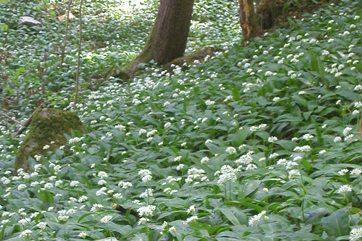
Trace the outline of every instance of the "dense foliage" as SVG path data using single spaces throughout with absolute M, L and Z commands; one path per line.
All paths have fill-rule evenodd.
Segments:
M 0 240 L 7 240 L 129 240 L 360 240 L 362 236 L 361 214 L 362 198 L 361 139 L 358 134 L 361 107 L 362 53 L 362 1 L 347 0 L 337 4 L 328 4 L 314 14 L 307 14 L 301 19 L 289 19 L 290 28 L 276 30 L 252 41 L 246 48 L 241 47 L 236 4 L 229 1 L 205 1 L 196 3 L 188 51 L 204 45 L 222 46 L 225 51 L 183 72 L 176 66 L 173 76 L 153 65 L 145 66 L 147 73 L 137 77 L 128 88 L 115 79 L 103 83 L 101 77 L 110 66 L 122 66 L 131 60 L 141 49 L 157 10 L 157 4 L 148 1 L 142 10 L 136 6 L 128 12 L 106 1 L 89 1 L 85 7 L 84 43 L 82 61 L 82 97 L 77 112 L 89 129 L 89 134 L 67 136 L 73 154 L 65 154 L 62 147 L 48 155 L 31 158 L 33 172 L 14 172 L 14 159 L 23 135 L 11 140 L 11 134 L 19 126 L 10 126 L 9 120 L 1 119 L 0 134 Z M 34 108 L 34 104 L 43 98 L 46 106 L 70 109 L 76 61 L 77 25 L 73 20 L 65 64 L 59 68 L 59 53 L 64 33 L 64 22 L 54 19 L 66 10 L 61 2 L 36 1 L 24 4 L 11 1 L 0 4 L 0 45 L 2 53 L 1 74 L 3 79 L 2 102 L 9 104 L 7 113 L 19 119 L 25 119 Z M 23 15 L 29 15 L 42 20 L 42 27 L 17 26 L 17 18 Z M 127 209 L 122 212 L 112 209 L 114 202 Z

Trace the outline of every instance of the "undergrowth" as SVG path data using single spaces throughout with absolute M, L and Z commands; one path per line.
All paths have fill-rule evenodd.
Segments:
M 326 5 L 315 13 L 304 15 L 302 19 L 290 19 L 290 28 L 277 30 L 255 39 L 246 47 L 241 47 L 236 8 L 229 1 L 196 2 L 188 51 L 204 45 L 222 46 L 225 51 L 183 72 L 176 67 L 173 75 L 149 64 L 147 73 L 134 79 L 128 91 L 116 78 L 103 83 L 100 77 L 110 65 L 124 65 L 139 53 L 157 11 L 157 4 L 149 2 L 145 9 L 134 9 L 128 14 L 99 1 L 90 2 L 85 9 L 85 42 L 82 60 L 83 99 L 77 105 L 77 113 L 90 131 L 84 136 L 67 136 L 69 146 L 74 153 L 66 155 L 61 148 L 44 156 L 35 156 L 29 160 L 33 168 L 31 173 L 14 172 L 14 160 L 23 136 L 12 139 L 10 135 L 18 126 L 10 124 L 9 120 L 1 119 L 0 190 L 0 240 L 263 240 L 358 240 L 362 239 L 361 210 L 362 205 L 361 182 L 362 175 L 360 140 L 358 132 L 362 103 L 361 97 L 362 45 L 361 1 L 356 0 Z M 20 119 L 29 115 L 35 103 L 42 98 L 47 106 L 70 110 L 74 78 L 77 26 L 73 21 L 65 66 L 59 66 L 59 49 L 65 24 L 53 18 L 65 11 L 46 11 L 51 5 L 38 2 L 25 5 L 9 2 L 0 5 L 1 34 L 2 54 L 7 56 L 7 62 L 2 62 L 3 89 L 2 100 L 9 104 L 9 113 Z M 23 14 L 42 19 L 42 27 L 29 28 L 16 25 L 16 18 Z M 114 202 L 126 209 L 118 212 L 112 208 Z

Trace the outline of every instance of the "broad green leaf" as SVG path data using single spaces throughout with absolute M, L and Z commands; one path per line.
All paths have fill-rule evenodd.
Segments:
M 344 235 L 348 233 L 349 227 L 349 222 L 348 209 L 344 208 L 336 211 L 329 216 L 327 217 L 322 218 L 321 222 L 322 226 L 327 234 L 330 236 L 339 237 Z
M 229 220 L 232 224 L 236 226 L 237 225 L 246 224 L 247 222 L 247 217 L 245 213 L 241 210 L 238 209 L 234 207 L 225 207 L 223 208 L 219 208 L 219 212 L 220 211 L 224 214 L 225 218 Z
M 37 196 L 39 196 L 37 197 L 45 203 L 53 203 L 54 201 L 54 196 L 51 192 L 47 191 L 40 191 Z
M 241 95 L 238 88 L 237 89 L 236 87 L 232 89 L 232 92 L 233 98 L 235 101 L 239 101 L 241 96 Z

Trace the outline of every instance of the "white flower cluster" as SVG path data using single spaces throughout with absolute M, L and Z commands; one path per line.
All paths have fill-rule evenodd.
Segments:
M 127 189 L 133 186 L 132 183 L 128 182 L 120 181 L 118 185 L 120 187 L 124 189 Z
M 215 101 L 207 100 L 206 99 L 205 104 L 208 106 L 210 106 L 215 104 Z
M 219 185 L 223 185 L 228 181 L 235 182 L 237 179 L 236 173 L 240 170 L 236 169 L 233 169 L 231 166 L 227 165 L 223 165 L 220 171 L 215 172 L 215 176 L 218 175 L 220 175 L 218 182 Z
M 266 211 L 262 211 L 262 212 L 256 215 L 255 215 L 249 219 L 249 223 L 248 221 L 249 226 L 251 226 L 258 223 L 261 220 L 267 220 L 269 219 L 267 215 L 266 217 Z
M 277 161 L 277 165 L 284 166 L 285 166 L 285 167 L 287 170 L 292 169 L 297 166 L 298 166 L 298 163 L 294 161 L 297 161 L 298 158 L 296 158 L 292 161 L 289 161 L 285 159 L 281 159 Z
M 22 231 L 19 237 L 21 238 L 25 238 L 29 236 L 32 232 L 32 231 L 27 229 L 27 230 Z
M 198 169 L 193 167 L 188 170 L 188 175 L 185 181 L 186 183 L 190 183 L 196 180 L 205 181 L 207 181 L 207 177 L 205 175 L 205 171 L 202 169 Z
M 351 141 L 354 136 L 353 134 L 350 134 L 350 131 L 353 129 L 350 127 L 346 127 L 343 131 L 343 135 L 345 136 L 344 140 L 347 141 Z
M 278 140 L 278 138 L 274 136 L 270 136 L 268 139 L 268 142 L 273 143 Z
M 193 222 L 196 222 L 198 220 L 198 216 L 192 216 L 185 221 L 182 222 L 185 224 L 189 224 Z
M 77 138 L 79 137 L 76 137 L 69 139 L 68 143 L 70 144 L 77 143 L 83 140 L 84 138 L 85 137 Z
M 140 217 L 152 217 L 153 215 L 153 211 L 157 208 L 153 205 L 149 205 L 145 207 L 141 207 L 137 209 L 137 211 Z
M 104 205 L 98 204 L 93 204 L 93 205 L 90 211 L 92 212 L 96 212 L 104 207 L 102 206 Z
M 351 192 L 352 191 L 352 187 L 349 185 L 343 185 L 338 189 L 337 193 L 342 193 L 343 194 L 347 192 Z
M 101 177 L 99 178 L 104 179 L 108 177 L 107 173 L 103 171 L 101 171 L 98 173 L 98 177 Z
M 228 147 L 227 146 L 226 151 L 229 155 L 235 154 L 236 153 L 236 149 L 233 147 Z
M 149 137 L 153 136 L 154 134 L 158 132 L 157 130 L 154 130 L 147 132 L 146 136 Z
M 96 196 L 98 196 L 105 195 L 103 196 L 107 195 L 106 191 L 108 189 L 105 187 L 103 187 L 96 192 Z
M 362 228 L 360 227 L 358 228 L 354 228 L 351 230 L 349 240 L 352 241 L 357 241 L 361 239 L 362 237 Z
M 112 216 L 111 215 L 107 215 L 101 219 L 100 222 L 103 223 L 108 223 L 112 218 Z
M 207 157 L 203 157 L 201 160 L 201 164 L 205 164 L 205 163 L 209 162 L 209 158 Z
M 138 172 L 138 173 L 141 177 L 142 178 L 142 182 L 146 183 L 152 180 L 151 171 L 150 171 L 146 169 L 143 169 Z
M 146 189 L 142 194 L 140 194 L 141 199 L 142 198 L 146 198 L 154 196 L 153 195 L 153 189 L 151 188 Z
M 312 148 L 308 145 L 304 145 L 306 146 L 298 146 L 294 148 L 294 151 L 301 152 L 309 152 L 311 149 Z
M 117 129 L 118 129 L 122 131 L 126 131 L 126 127 L 120 124 L 119 124 L 114 127 Z
M 266 124 L 261 124 L 258 126 L 251 126 L 250 129 L 251 132 L 256 132 L 256 131 L 265 129 L 267 126 Z
M 254 151 L 248 151 L 247 154 L 243 155 L 236 160 L 235 163 L 238 165 L 244 164 L 246 165 L 250 164 L 253 160 L 252 156 L 250 155 L 254 154 Z
M 303 140 L 310 141 L 313 137 L 314 139 L 314 136 L 310 134 L 304 134 L 302 137 Z

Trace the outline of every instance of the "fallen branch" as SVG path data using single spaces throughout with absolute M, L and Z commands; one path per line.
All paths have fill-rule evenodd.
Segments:
M 16 120 L 11 117 L 0 111 L 0 114 L 5 117 L 14 122 L 18 124 L 23 125 L 22 123 Z
M 118 204 L 114 203 L 113 205 L 113 209 L 119 211 L 124 214 L 126 214 L 128 212 L 133 215 L 137 217 L 138 217 L 138 213 L 134 210 L 129 208 L 125 209 L 127 208 L 124 208 Z
M 32 120 L 34 113 L 38 111 L 37 110 L 43 107 L 44 107 L 42 103 L 30 116 L 27 121 L 26 121 L 23 123 L 21 128 L 13 135 L 12 134 L 12 138 L 14 138 L 19 135 L 23 133 L 27 128 L 30 124 Z

